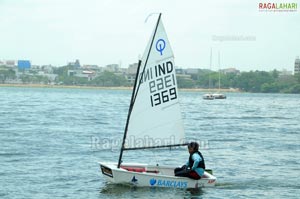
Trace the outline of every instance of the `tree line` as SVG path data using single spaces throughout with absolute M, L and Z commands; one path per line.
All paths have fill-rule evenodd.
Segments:
M 220 76 L 220 88 L 237 88 L 241 90 L 246 92 L 279 93 L 300 93 L 300 74 L 290 75 L 282 75 L 276 70 L 269 72 L 255 70 L 257 71 L 243 72 L 237 74 L 233 73 L 224 74 L 220 74 L 217 72 L 201 71 L 197 74 L 192 75 L 191 79 L 187 79 L 178 77 L 178 83 L 179 87 L 184 88 L 192 87 L 211 88 L 219 88 L 219 74 Z
M 262 71 L 258 71 L 242 72 L 237 74 L 233 73 L 222 74 L 208 70 L 199 70 L 197 74 L 193 74 L 189 77 L 185 75 L 177 75 L 178 88 L 196 88 L 219 89 L 219 74 L 220 76 L 220 88 L 226 89 L 233 88 L 246 92 L 279 93 L 300 93 L 300 74 L 290 75 L 281 75 L 276 69 L 270 72 Z M 53 73 L 58 75 L 55 80 L 55 84 L 70 85 L 99 86 L 108 87 L 132 86 L 127 80 L 124 75 L 116 74 L 107 71 L 99 73 L 99 75 L 93 79 L 89 80 L 87 78 L 68 75 L 68 70 L 73 69 L 72 66 L 63 66 L 65 67 L 54 68 Z M 39 75 L 33 73 L 29 75 L 24 73 L 19 77 L 23 83 L 33 83 L 48 84 L 49 82 L 47 77 Z M 16 79 L 15 71 L 11 69 L 4 69 L 3 66 L 0 70 L 0 83 L 4 83 L 9 79 Z
M 72 70 L 75 68 L 72 66 L 63 66 L 65 67 L 61 67 L 54 69 L 53 73 L 58 75 L 58 77 L 55 81 L 60 84 L 67 85 L 77 85 L 94 86 L 111 87 L 130 86 L 130 85 L 127 80 L 123 75 L 118 75 L 111 72 L 106 71 L 102 72 L 96 77 L 90 80 L 84 77 L 71 76 L 68 74 L 68 70 Z

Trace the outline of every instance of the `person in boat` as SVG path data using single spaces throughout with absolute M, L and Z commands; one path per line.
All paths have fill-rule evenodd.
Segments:
M 186 164 L 181 167 L 177 168 L 175 168 L 174 172 L 175 176 L 188 177 L 197 180 L 201 178 L 201 176 L 203 176 L 205 169 L 205 164 L 204 159 L 200 151 L 199 150 L 199 144 L 196 142 L 190 142 L 188 145 L 188 150 L 190 155 L 188 160 Z

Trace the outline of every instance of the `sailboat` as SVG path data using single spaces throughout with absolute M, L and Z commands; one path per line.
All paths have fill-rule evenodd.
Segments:
M 215 98 L 212 93 L 207 93 L 203 95 L 203 99 L 208 100 L 214 100 Z M 211 71 L 212 59 L 212 50 L 211 48 L 210 55 L 210 65 L 209 80 L 209 90 L 211 87 L 211 80 L 210 75 Z
M 221 73 L 220 68 L 220 52 L 218 52 L 218 58 L 219 72 L 219 78 L 218 85 L 219 87 L 218 92 L 213 94 L 214 99 L 226 99 L 226 95 L 221 93 L 220 92 L 220 71 Z
M 157 22 L 149 42 L 148 43 L 142 58 L 139 62 L 132 94 L 122 143 L 118 162 L 99 162 L 102 174 L 110 183 L 129 184 L 136 186 L 149 187 L 186 188 L 209 187 L 214 186 L 216 182 L 216 177 L 206 171 L 199 181 L 185 177 L 178 177 L 174 175 L 174 170 L 176 166 L 169 166 L 156 164 L 134 163 L 124 163 L 122 159 L 124 152 L 130 150 L 142 150 L 147 149 L 152 150 L 156 148 L 168 148 L 188 145 L 184 141 L 185 136 L 179 102 L 174 60 L 174 56 L 161 19 L 160 13 Z

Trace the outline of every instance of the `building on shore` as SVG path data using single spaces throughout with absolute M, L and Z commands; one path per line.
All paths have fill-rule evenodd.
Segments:
M 127 71 L 125 75 L 125 77 L 130 85 L 133 85 L 135 80 L 137 70 L 138 66 L 138 63 L 132 63 L 134 64 L 130 64 L 128 67 Z
M 228 68 L 220 70 L 223 74 L 231 74 L 229 73 L 234 74 L 239 74 L 240 72 L 240 70 L 238 70 L 235 68 Z
M 79 59 L 76 59 L 75 62 L 70 62 L 69 61 L 68 66 L 74 66 L 76 68 L 80 68 L 81 67 Z

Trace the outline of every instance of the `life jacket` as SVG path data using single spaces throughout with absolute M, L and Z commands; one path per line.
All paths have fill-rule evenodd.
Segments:
M 195 152 L 191 154 L 190 153 L 189 162 L 189 166 L 191 169 L 194 163 L 194 159 L 193 161 L 192 156 L 194 153 L 198 153 L 202 160 L 200 162 L 199 161 L 198 168 L 202 168 L 205 169 L 205 164 L 204 159 L 201 153 L 202 152 L 197 151 Z

